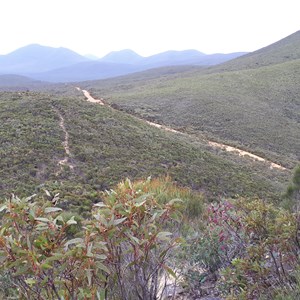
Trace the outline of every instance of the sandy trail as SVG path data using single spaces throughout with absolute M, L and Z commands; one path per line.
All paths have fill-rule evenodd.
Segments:
M 214 148 L 219 148 L 222 150 L 229 152 L 236 152 L 238 155 L 243 157 L 247 157 L 247 156 L 252 159 L 255 160 L 267 163 L 270 165 L 270 169 L 276 168 L 282 170 L 287 170 L 286 168 L 280 165 L 267 160 L 261 157 L 249 152 L 242 150 L 238 148 L 227 145 L 214 142 L 210 141 L 207 141 L 210 146 Z
M 62 115 L 59 111 L 59 110 L 53 107 L 53 109 L 59 117 L 60 119 L 59 125 L 63 131 L 65 137 L 63 142 L 62 142 L 65 152 L 65 157 L 61 160 L 58 161 L 58 165 L 62 167 L 64 166 L 68 166 L 72 171 L 74 168 L 74 167 L 69 161 L 70 156 L 71 154 L 69 144 L 69 135 L 66 129 L 64 119 Z
M 214 148 L 218 148 L 224 151 L 228 152 L 237 153 L 239 156 L 252 159 L 253 160 L 262 162 L 268 164 L 270 169 L 278 169 L 283 171 L 287 171 L 288 169 L 280 165 L 265 159 L 264 158 L 238 148 L 224 144 L 219 143 L 207 140 L 207 144 L 210 146 Z M 137 118 L 138 119 L 144 122 L 145 122 L 151 126 L 158 128 L 162 130 L 179 134 L 184 134 L 184 133 L 163 125 L 148 121 L 143 119 Z M 78 87 L 76 87 L 77 90 L 83 92 L 84 96 L 86 97 L 87 101 L 94 103 L 111 107 L 111 106 L 107 105 L 104 103 L 102 97 L 100 101 L 100 99 L 94 99 L 87 90 L 83 90 Z
M 97 99 L 93 98 L 87 90 L 82 90 L 78 87 L 75 88 L 79 91 L 82 91 L 87 100 L 88 101 L 94 103 L 96 103 L 101 105 L 105 105 L 105 102 L 104 104 L 102 97 L 101 99 Z

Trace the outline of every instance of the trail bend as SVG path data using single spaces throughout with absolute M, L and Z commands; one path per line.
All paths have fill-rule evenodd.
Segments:
M 289 171 L 288 169 L 281 165 L 277 164 L 262 157 L 235 147 L 228 145 L 208 140 L 206 140 L 207 145 L 208 145 L 213 148 L 217 148 L 227 152 L 230 152 L 235 153 L 240 156 L 264 163 L 268 164 L 269 168 L 272 169 L 277 169 L 283 171 Z M 160 129 L 165 131 L 172 132 L 178 134 L 186 134 L 186 133 L 181 132 L 170 127 L 152 122 L 140 118 L 134 117 L 141 121 L 149 125 Z M 80 87 L 76 87 L 77 90 L 82 92 L 86 98 L 87 101 L 109 107 L 113 109 L 110 105 L 104 103 L 103 98 L 99 99 L 96 99 L 92 97 L 90 93 L 86 90 L 82 90 Z M 194 138 L 192 136 L 187 134 L 190 138 Z

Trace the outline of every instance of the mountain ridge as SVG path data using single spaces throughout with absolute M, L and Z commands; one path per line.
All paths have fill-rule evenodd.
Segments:
M 103 79 L 128 74 L 153 68 L 177 65 L 199 65 L 207 66 L 217 64 L 241 55 L 245 53 L 217 54 L 207 55 L 196 50 L 188 50 L 178 51 L 172 50 L 160 53 L 147 57 L 143 57 L 132 50 L 128 49 L 111 52 L 98 60 L 90 59 L 66 48 L 61 47 L 57 48 L 43 46 L 36 44 L 33 44 L 20 48 L 6 55 L 0 56 L 0 74 L 13 74 L 26 76 L 38 80 L 53 82 L 70 82 Z
M 88 59 L 69 49 L 61 47 L 59 48 L 50 47 L 46 46 L 42 46 L 38 44 L 31 44 L 24 47 L 18 49 L 6 55 L 0 56 L 0 73 L 22 75 L 27 75 L 31 73 L 38 72 L 48 71 L 56 68 L 65 66 L 81 62 L 88 61 Z

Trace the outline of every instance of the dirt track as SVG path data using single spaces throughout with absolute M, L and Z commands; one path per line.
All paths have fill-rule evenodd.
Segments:
M 63 131 L 65 136 L 64 141 L 62 142 L 65 152 L 65 157 L 62 159 L 58 161 L 58 165 L 62 167 L 64 166 L 68 166 L 72 171 L 74 168 L 74 166 L 69 162 L 69 158 L 71 154 L 69 146 L 69 135 L 64 124 L 64 119 L 62 115 L 59 111 L 59 110 L 53 107 L 53 108 L 60 119 L 59 125 Z
M 283 171 L 287 171 L 288 169 L 280 165 L 265 159 L 252 153 L 245 151 L 235 147 L 215 142 L 211 141 L 207 141 L 208 145 L 214 148 L 218 148 L 224 151 L 236 153 L 237 155 L 257 161 L 259 161 L 268 164 L 270 169 L 274 169 L 272 168 L 278 169 Z M 158 128 L 162 130 L 179 134 L 184 134 L 184 133 L 163 125 L 152 122 L 143 119 L 137 118 L 140 120 L 144 122 L 145 122 L 151 126 Z M 87 90 L 83 90 L 78 87 L 76 87 L 77 90 L 83 92 L 84 95 L 89 102 L 96 103 L 102 105 L 109 106 L 104 103 L 102 98 L 100 99 L 94 99 Z

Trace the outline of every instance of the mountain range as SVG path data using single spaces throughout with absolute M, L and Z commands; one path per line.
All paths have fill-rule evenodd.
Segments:
M 173 51 L 168 51 L 147 57 L 143 57 L 129 49 L 111 52 L 102 58 L 97 60 L 80 55 L 73 51 L 65 48 L 56 48 L 43 46 L 36 44 L 32 44 L 16 50 L 6 55 L 0 55 L 0 75 L 11 74 L 26 76 L 32 79 L 53 82 L 69 82 L 90 80 L 108 78 L 164 66 L 185 65 L 194 65 L 209 66 L 221 63 L 245 54 L 241 52 L 226 54 L 212 54 L 208 55 L 195 50 Z

